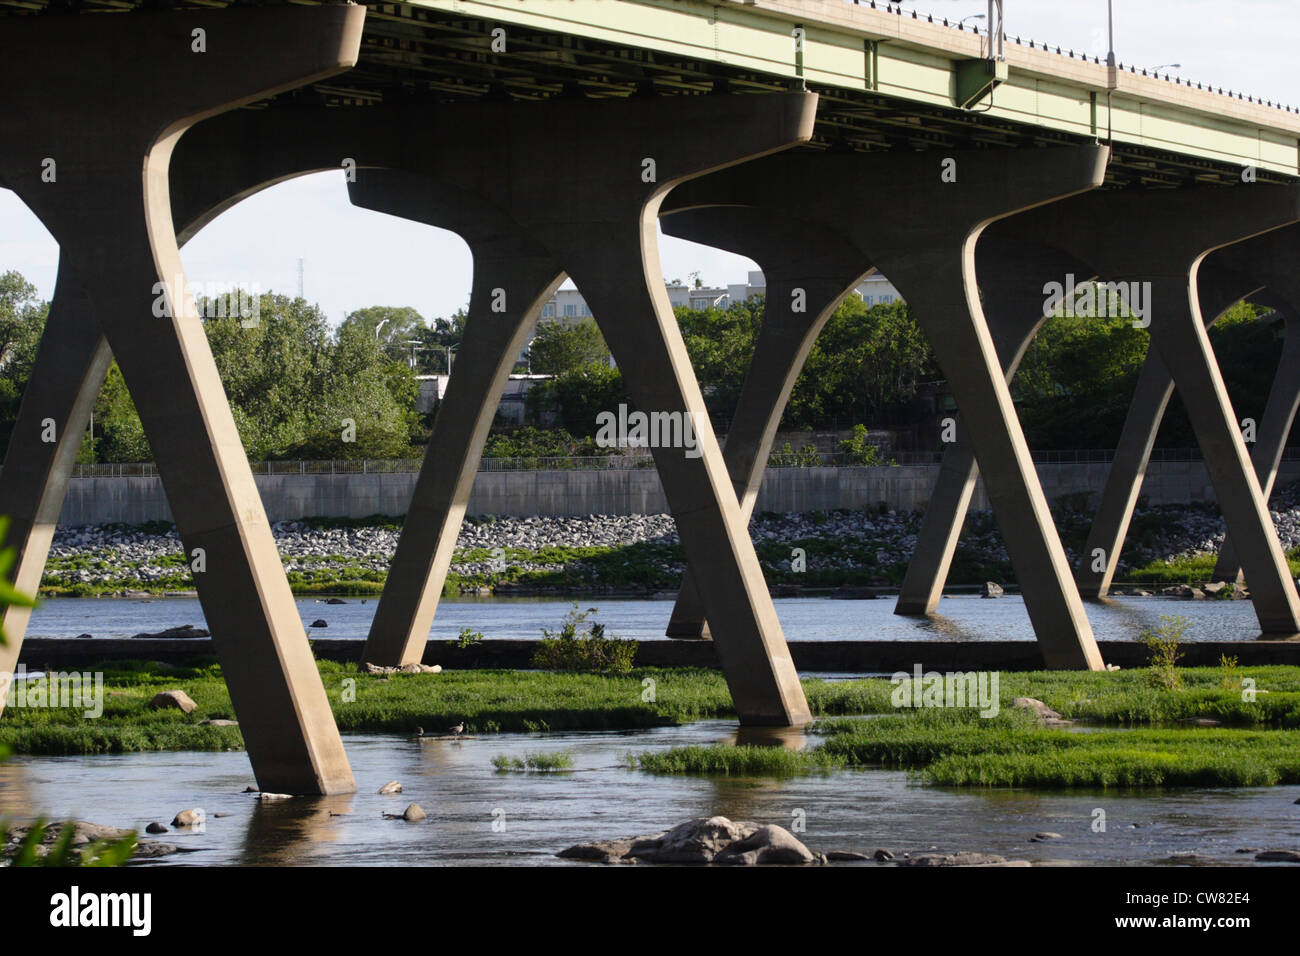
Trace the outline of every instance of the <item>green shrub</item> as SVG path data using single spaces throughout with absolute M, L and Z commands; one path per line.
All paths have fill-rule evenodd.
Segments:
M 1169 690 L 1177 689 L 1180 681 L 1176 668 L 1177 661 L 1184 655 L 1177 649 L 1190 622 L 1182 616 L 1161 615 L 1161 623 L 1158 628 L 1144 630 L 1139 637 L 1149 650 L 1148 679 L 1154 686 Z
M 596 612 L 594 607 L 581 612 L 575 601 L 557 632 L 543 628 L 543 637 L 532 659 L 533 666 L 541 669 L 563 671 L 588 671 L 624 674 L 630 670 L 638 648 L 638 641 L 604 637 L 605 626 L 591 619 Z

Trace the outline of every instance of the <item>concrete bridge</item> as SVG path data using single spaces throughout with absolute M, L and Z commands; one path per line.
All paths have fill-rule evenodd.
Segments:
M 0 0 L 0 87 L 4 92 L 0 175 L 60 242 L 60 272 L 51 314 L 0 477 L 0 511 L 12 515 L 13 583 L 36 589 L 73 462 L 108 364 L 115 356 L 142 417 L 262 789 L 299 793 L 348 791 L 355 785 L 193 302 L 179 285 L 179 245 L 239 199 L 298 174 L 343 168 L 353 203 L 460 232 L 475 257 L 470 319 L 364 656 L 389 665 L 421 658 L 488 427 L 514 357 L 553 289 L 569 275 L 592 306 L 638 409 L 692 421 L 697 445 L 654 448 L 654 458 L 691 567 L 671 628 L 679 636 L 710 634 L 743 723 L 801 725 L 810 714 L 746 528 L 780 413 L 821 324 L 866 272 L 879 268 L 901 290 L 926 332 L 960 409 L 961 431 L 948 452 L 899 610 L 924 614 L 944 576 L 978 469 L 1003 531 L 1047 667 L 1104 667 L 1011 402 L 1007 380 L 1048 310 L 1044 287 L 1069 275 L 1139 284 L 1153 344 L 1094 533 L 1098 544 L 1079 576 L 1089 593 L 1103 594 L 1164 405 L 1175 386 L 1185 401 L 1222 507 L 1265 634 L 1300 632 L 1300 604 L 1262 495 L 1296 409 L 1300 386 L 1285 364 L 1252 462 L 1205 333 L 1206 323 L 1245 294 L 1295 313 L 1294 271 L 1300 220 L 1300 114 L 1295 109 L 1169 81 L 1001 34 L 991 38 L 880 4 L 801 0 L 699 3 L 688 0 L 429 0 L 413 4 L 139 8 L 130 0 Z M 659 216 L 666 231 L 750 254 L 768 274 L 768 312 L 725 452 L 715 438 L 664 289 L 654 236 Z M 0 672 L 14 670 L 28 612 L 7 609 Z

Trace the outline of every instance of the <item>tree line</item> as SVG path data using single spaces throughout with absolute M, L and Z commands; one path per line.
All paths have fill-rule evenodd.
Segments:
M 462 340 L 466 314 L 426 321 L 415 308 L 378 306 L 354 311 L 335 329 L 316 305 L 270 292 L 258 298 L 253 319 L 241 317 L 233 294 L 227 308 L 205 308 L 205 328 L 246 451 L 251 460 L 420 457 L 433 417 L 417 412 L 418 373 L 446 373 Z M 926 337 L 904 303 L 868 306 L 852 295 L 834 311 L 807 358 L 782 420 L 783 429 L 799 430 L 906 424 L 916 413 L 913 400 L 921 386 L 942 380 Z M 1048 320 L 1027 351 L 1011 389 L 1029 444 L 1034 449 L 1114 448 L 1150 338 L 1120 310 L 1111 319 L 1058 315 Z M 589 319 L 576 323 L 542 322 L 515 371 L 554 376 L 529 390 L 525 426 L 495 428 L 485 454 L 498 457 L 555 457 L 604 453 L 593 444 L 597 413 L 632 403 L 597 326 Z M 763 300 L 759 296 L 725 309 L 676 309 L 676 318 L 717 432 L 724 433 L 736 406 L 762 320 Z M 1244 303 L 1236 305 L 1210 332 L 1237 415 L 1259 419 L 1280 351 L 1281 324 L 1268 321 L 1268 308 Z M 0 446 L 8 442 L 50 307 L 20 274 L 0 274 Z M 129 391 L 114 363 L 95 404 L 93 427 L 83 442 L 80 461 L 149 461 L 152 456 Z M 1157 442 L 1164 447 L 1192 447 L 1196 441 L 1175 392 Z

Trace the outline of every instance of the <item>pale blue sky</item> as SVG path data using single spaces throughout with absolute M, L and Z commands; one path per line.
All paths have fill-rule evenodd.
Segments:
M 468 301 L 472 261 L 465 243 L 450 232 L 350 207 L 340 171 L 284 183 L 248 200 L 218 218 L 181 251 L 188 276 L 194 284 L 228 284 L 295 294 L 299 256 L 305 261 L 305 292 L 336 324 L 348 311 L 371 305 L 413 306 L 427 318 L 450 315 Z M 1177 62 L 1184 77 L 1300 106 L 1300 59 L 1295 54 L 1297 2 L 1288 0 L 1115 0 L 1117 56 L 1124 62 L 1148 67 Z M 1008 32 L 1100 55 L 1105 54 L 1106 0 L 1004 0 Z M 17 269 L 47 297 L 53 292 L 59 250 L 51 237 L 10 191 L 0 189 L 0 271 Z M 661 257 L 666 278 L 685 278 L 694 270 L 711 286 L 744 281 L 752 261 L 678 240 L 661 238 Z M 986 11 L 986 0 L 921 0 L 904 6 L 954 19 Z

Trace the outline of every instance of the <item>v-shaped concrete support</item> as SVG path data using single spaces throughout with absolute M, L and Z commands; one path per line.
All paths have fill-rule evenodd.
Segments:
M 255 773 L 263 789 L 304 793 L 346 792 L 354 788 L 352 776 L 193 302 L 186 293 L 168 196 L 168 168 L 175 143 L 187 127 L 205 117 L 346 70 L 355 62 L 365 13 L 359 6 L 182 12 L 118 17 L 20 18 L 3 24 L 13 54 L 0 64 L 5 86 L 45 75 L 40 109 L 9 118 L 9 128 L 22 131 L 0 159 L 4 177 L 61 244 L 60 293 L 83 296 L 117 358 L 145 426 L 187 553 L 203 560 L 195 584 L 214 638 Z M 5 500 L 22 504 L 20 540 L 44 557 L 58 508 L 50 479 L 65 479 L 79 442 L 108 356 L 83 323 L 75 347 L 61 354 L 54 343 L 41 345 L 47 364 L 67 359 L 59 372 L 78 384 L 44 413 L 33 406 L 19 412 L 23 421 L 48 417 L 67 422 L 57 450 L 34 469 L 5 469 Z M 39 579 L 40 568 L 26 552 L 16 574 Z M 0 658 L 0 669 L 11 669 L 20 645 L 16 639 Z M 25 399 L 26 406 L 45 397 L 39 389 Z M 23 481 L 46 483 L 40 491 L 19 485 Z M 11 446 L 9 456 L 22 455 L 23 440 Z M 69 64 L 51 75 L 51 64 Z
M 757 209 L 731 206 L 678 211 L 660 217 L 661 229 L 668 235 L 733 251 L 756 261 L 763 270 L 766 286 L 762 324 L 726 438 L 724 456 L 746 523 L 752 515 L 780 420 L 811 348 L 837 306 L 873 268 L 846 238 L 824 227 L 796 219 L 785 219 Z M 666 632 L 670 638 L 700 638 L 709 635 L 696 571 L 689 565 Z
M 1152 348 L 1139 383 L 1094 528 L 1079 573 L 1088 591 L 1101 594 L 1109 583 L 1157 427 L 1170 393 L 1170 380 L 1177 385 L 1194 428 L 1226 522 L 1241 553 L 1261 629 L 1267 633 L 1294 633 L 1300 630 L 1300 603 L 1208 340 L 1199 291 L 1202 260 L 1213 250 L 1300 221 L 1300 188 L 1253 184 L 1240 187 L 1098 193 L 1035 212 L 1032 227 L 1090 265 L 1110 282 L 1139 283 L 1150 324 Z M 1246 290 L 1239 278 L 1209 290 L 1216 309 L 1225 309 L 1254 283 L 1244 271 Z M 1092 572 L 1092 557 L 1098 550 L 1108 574 Z M 1214 272 L 1206 271 L 1206 279 L 1216 281 Z
M 991 150 L 932 155 L 793 153 L 746 164 L 688 185 L 671 196 L 667 208 L 720 204 L 750 205 L 840 230 L 900 291 L 925 330 L 961 410 L 1010 552 L 1047 666 L 1101 668 L 1103 664 L 1026 447 L 979 299 L 975 279 L 975 244 L 984 228 L 994 220 L 1098 186 L 1103 179 L 1108 150 L 1088 148 L 1023 151 Z
M 1061 251 L 1005 235 L 1006 227 L 1015 217 L 992 224 L 976 245 L 976 275 L 996 353 L 1009 385 L 1032 339 L 1046 319 L 1044 285 L 1072 273 L 1087 279 L 1085 267 Z M 957 440 L 946 447 L 895 609 L 899 615 L 924 615 L 936 612 L 959 540 L 961 530 L 978 479 L 978 467 L 965 428 L 958 430 Z
M 718 654 L 738 713 L 745 724 L 804 724 L 810 716 L 667 297 L 657 259 L 655 224 L 662 197 L 676 184 L 707 171 L 804 141 L 811 135 L 815 96 L 795 94 L 757 97 L 639 98 L 623 101 L 559 99 L 541 103 L 485 102 L 468 109 L 448 108 L 461 132 L 459 150 L 413 153 L 403 165 L 439 183 L 471 193 L 495 207 L 518 226 L 520 236 L 543 247 L 584 291 L 638 410 L 678 427 L 664 442 L 652 442 L 652 451 L 688 557 L 704 567 L 706 609 L 715 625 Z M 418 659 L 434 604 L 427 595 L 450 554 L 463 505 L 444 489 L 419 525 L 432 539 L 401 547 L 389 575 L 405 584 L 386 593 L 383 630 L 372 630 L 368 654 L 382 648 Z M 473 430 L 452 449 L 450 469 L 463 477 L 472 473 L 480 442 Z M 572 136 L 589 144 L 581 151 L 557 155 L 527 147 L 549 138 Z M 483 401 L 482 387 L 499 373 L 487 348 L 483 360 L 466 406 Z M 524 296 L 522 305 L 531 313 L 539 303 Z M 425 488 L 433 488 L 440 479 L 421 476 Z

